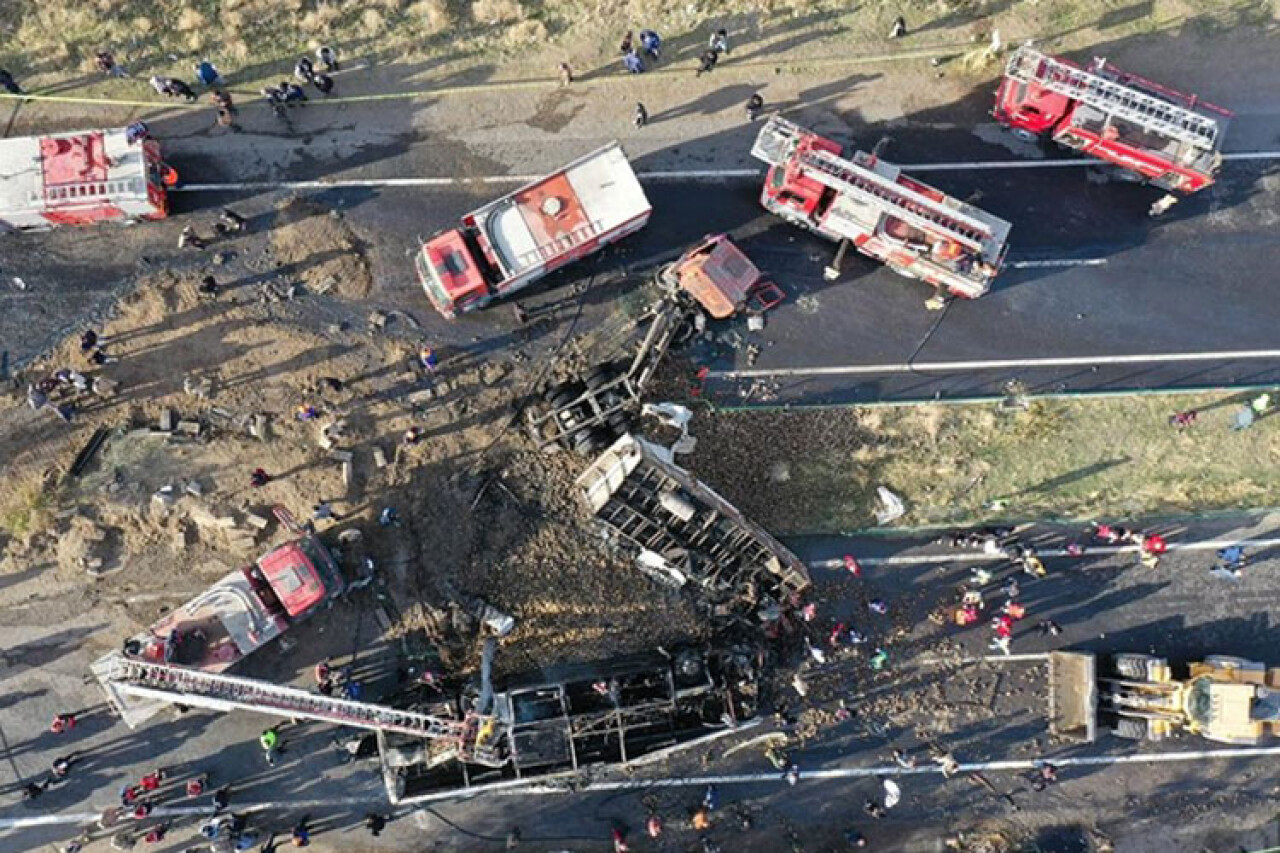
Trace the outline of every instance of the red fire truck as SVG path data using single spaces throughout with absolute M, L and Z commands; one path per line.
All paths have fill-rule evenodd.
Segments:
M 1162 189 L 1191 194 L 1213 183 L 1221 165 L 1220 147 L 1231 112 L 1119 70 L 1098 58 L 1086 69 L 1066 60 L 1045 55 L 1029 47 L 1022 47 L 1011 56 L 996 96 L 995 118 L 1026 140 L 1048 138 L 1064 146 L 1084 152 L 1136 174 Z
M 162 160 L 159 144 L 148 137 L 130 145 L 124 129 L 98 130 L 0 140 L 0 230 L 45 229 L 58 225 L 80 225 L 109 220 L 163 219 L 168 213 L 167 186 L 177 176 Z
M 483 307 L 493 300 L 514 293 L 560 267 L 596 251 L 646 225 L 652 209 L 620 145 L 616 141 L 573 162 L 554 173 L 464 216 L 460 227 L 434 235 L 416 255 L 417 274 L 430 301 L 447 319 Z
M 957 297 L 976 298 L 986 293 L 1003 263 L 1011 224 L 902 174 L 900 169 L 871 154 L 856 152 L 851 160 L 842 157 L 842 146 L 775 115 L 762 129 L 750 153 L 769 165 L 760 203 L 770 212 L 833 241 L 848 241 L 860 252 L 878 260 L 902 275 L 922 280 Z

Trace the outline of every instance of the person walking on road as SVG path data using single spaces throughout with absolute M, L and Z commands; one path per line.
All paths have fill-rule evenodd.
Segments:
M 649 118 L 648 113 L 642 102 L 636 102 L 633 118 L 633 124 L 636 129 L 641 129 L 647 125 Z
M 639 74 L 645 71 L 644 63 L 636 52 L 632 51 L 624 55 L 623 60 L 624 68 L 630 73 L 635 74 Z
M 313 78 L 312 83 L 319 92 L 326 97 L 330 95 L 334 87 L 334 81 L 329 75 L 322 73 L 317 73 Z
M 751 122 L 756 121 L 764 107 L 764 102 L 762 96 L 758 93 L 753 93 L 746 103 L 745 109 L 747 120 Z
M 711 72 L 717 63 L 719 58 L 719 53 L 713 50 L 708 49 L 699 57 L 699 67 L 695 76 L 700 77 L 702 74 Z
M 1158 534 L 1142 534 L 1139 541 L 1140 561 L 1147 568 L 1154 569 L 1158 567 L 1161 556 L 1167 552 L 1168 546 L 1166 540 Z
M 213 815 L 216 815 L 228 808 L 231 796 L 231 787 L 229 784 L 222 786 L 213 793 L 212 800 Z
M 571 67 L 567 62 L 560 62 L 558 66 L 559 81 L 561 87 L 566 87 L 573 83 L 574 77 Z
M 327 45 L 323 45 L 316 49 L 316 55 L 317 59 L 323 67 L 326 73 L 332 73 L 338 71 L 340 67 L 337 58 L 336 51 L 331 47 Z
M 373 837 L 379 837 L 387 823 L 387 819 L 382 815 L 375 813 L 368 813 L 365 817 L 364 825 Z
M 620 43 L 619 48 L 620 54 L 624 56 L 630 55 L 634 52 L 632 31 L 628 30 L 625 33 Z
M 718 55 L 722 53 L 727 55 L 729 49 L 726 29 L 722 28 L 715 31 L 710 37 L 708 45 L 708 49 Z
M 302 83 L 311 83 L 315 75 L 314 66 L 310 58 L 306 56 L 302 56 L 295 64 L 294 75 L 297 80 Z
M 50 732 L 54 734 L 60 734 L 74 729 L 77 719 L 77 713 L 59 713 L 54 716 L 50 726 Z M 96 348 L 99 339 L 96 333 L 91 330 L 87 330 L 81 337 L 81 348 L 82 352 Z M 84 343 L 90 341 L 87 350 Z
M 897 39 L 907 35 L 907 27 L 904 16 L 899 15 L 895 19 L 892 25 L 889 39 Z
M 294 846 L 299 847 L 304 847 L 309 846 L 310 840 L 310 830 L 308 825 L 309 815 L 305 815 L 294 824 L 291 833 L 291 841 Z
M 280 726 L 276 725 L 263 731 L 259 739 L 260 744 L 264 751 L 264 756 L 268 765 L 275 766 L 278 754 L 282 752 L 278 730 Z

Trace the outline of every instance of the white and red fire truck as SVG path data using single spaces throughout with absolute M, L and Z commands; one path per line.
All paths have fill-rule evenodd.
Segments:
M 80 225 L 112 220 L 164 219 L 168 211 L 167 186 L 173 183 L 177 174 L 163 162 L 158 142 L 148 137 L 130 145 L 124 129 L 86 131 L 0 140 L 0 230 L 47 229 L 57 225 Z
M 615 142 L 582 157 L 553 173 L 462 217 L 461 227 L 437 234 L 424 244 L 415 259 L 419 279 L 431 303 L 448 319 L 483 307 L 493 300 L 514 293 L 542 277 L 643 227 L 653 211 L 620 145 Z
M 750 153 L 769 165 L 760 203 L 772 213 L 828 239 L 852 244 L 858 251 L 880 261 L 898 273 L 921 280 L 957 297 L 975 298 L 985 294 L 1003 264 L 1011 224 L 904 175 L 899 168 L 870 153 L 856 152 L 851 160 L 843 158 L 841 145 L 804 129 L 776 115 L 762 128 Z
M 1193 193 L 1213 183 L 1222 163 L 1220 147 L 1231 112 L 1119 70 L 1098 58 L 1086 69 L 1066 60 L 1046 55 L 1026 46 L 1012 54 L 997 94 L 993 116 L 1026 140 L 1045 138 L 1116 165 L 1169 192 Z

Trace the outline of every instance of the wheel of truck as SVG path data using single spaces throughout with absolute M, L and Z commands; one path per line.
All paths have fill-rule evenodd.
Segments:
M 1148 666 L 1152 663 L 1159 663 L 1161 659 L 1151 655 L 1132 653 L 1122 653 L 1112 656 L 1112 666 L 1116 674 L 1123 678 L 1138 680 L 1148 680 Z
M 573 438 L 573 448 L 575 452 L 584 457 L 594 457 L 607 448 L 609 442 L 598 428 L 580 430 Z
M 1211 655 L 1204 657 L 1204 663 L 1210 666 L 1227 669 L 1244 669 L 1258 668 L 1258 664 L 1236 656 Z
M 1144 719 L 1138 718 L 1119 718 L 1112 730 L 1117 737 L 1134 740 L 1146 740 L 1149 736 L 1148 722 Z
M 626 413 L 623 409 L 619 408 L 608 415 L 606 419 L 606 424 L 616 437 L 626 432 L 629 423 L 629 419 Z

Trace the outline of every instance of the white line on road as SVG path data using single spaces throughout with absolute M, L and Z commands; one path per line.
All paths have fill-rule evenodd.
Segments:
M 865 567 L 930 565 L 952 563 L 971 563 L 1007 560 L 1007 557 L 975 551 L 857 558 L 858 564 Z M 1240 540 L 1220 539 L 1199 541 L 1167 542 L 1168 551 L 1216 551 L 1231 546 L 1240 546 L 1247 549 L 1268 548 L 1280 546 L 1280 538 L 1261 538 Z M 1107 545 L 1099 546 L 1085 545 L 1085 555 L 1137 553 L 1140 548 L 1136 545 L 1113 546 Z M 812 561 L 808 564 L 811 569 L 845 570 L 844 557 Z M 1064 548 L 1037 549 L 1037 554 L 1043 558 L 1072 557 Z
M 470 185 L 523 184 L 540 179 L 544 175 L 500 175 L 502 176 L 345 179 L 298 181 L 271 181 L 185 184 L 174 188 L 174 192 L 214 192 L 419 187 L 458 187 Z M 898 164 L 903 170 L 916 172 L 1055 168 L 1097 165 L 1099 161 L 1088 159 L 1059 160 L 978 161 L 922 164 Z M 763 169 L 747 168 L 743 169 L 666 170 L 637 173 L 641 181 L 699 180 L 716 180 L 763 177 Z M 1280 151 L 1258 151 L 1226 154 L 1223 160 L 1267 160 L 1280 159 Z
M 1007 264 L 1011 268 L 1017 269 L 1036 268 L 1054 268 L 1084 266 L 1104 266 L 1107 262 L 1106 258 L 1090 258 L 1088 259 L 1057 259 L 1014 261 Z
M 961 764 L 958 772 L 1023 771 L 1035 769 L 1046 760 L 1059 767 L 1176 763 L 1220 759 L 1254 759 L 1280 756 L 1280 747 L 1234 748 L 1158 753 L 1041 758 L 968 763 Z M 573 780 L 575 786 L 531 786 L 522 788 L 508 788 L 492 792 L 507 796 L 549 795 L 715 785 L 780 784 L 785 782 L 784 774 L 773 772 L 724 775 L 602 781 Z M 903 768 L 893 764 L 870 767 L 831 768 L 800 771 L 800 782 L 871 778 L 887 776 L 941 775 L 941 768 L 934 766 Z M 345 808 L 373 803 L 373 798 L 342 798 L 250 803 L 237 803 L 236 811 L 250 813 L 304 809 Z M 77 812 L 37 816 L 0 819 L 0 830 L 62 824 L 87 824 L 97 819 L 101 812 Z M 161 807 L 152 812 L 156 817 L 198 815 L 208 815 L 208 807 Z M 473 799 L 487 793 L 482 789 L 447 791 L 432 800 Z
M 1280 360 L 1280 350 L 1246 350 L 1190 353 L 1166 353 L 1038 358 L 935 362 L 918 362 L 907 364 L 852 365 L 785 368 L 763 368 L 723 371 L 712 371 L 707 375 L 721 379 L 745 379 L 749 378 L 881 375 L 934 372 L 961 372 L 970 371 L 1159 364 L 1222 361 Z

